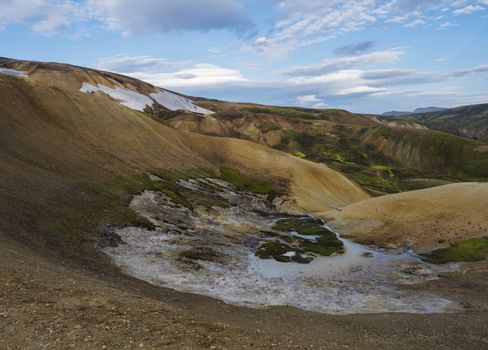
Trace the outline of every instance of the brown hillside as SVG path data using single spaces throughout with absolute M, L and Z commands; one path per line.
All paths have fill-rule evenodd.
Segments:
M 96 200 L 106 187 L 116 179 L 125 178 L 148 171 L 176 171 L 182 173 L 204 170 L 214 172 L 222 166 L 232 166 L 256 175 L 290 180 L 290 189 L 295 198 L 290 204 L 293 209 L 313 210 L 342 206 L 368 197 L 358 186 L 327 167 L 302 160 L 249 142 L 182 133 L 155 121 L 148 115 L 124 107 L 103 93 L 88 94 L 77 91 L 86 78 L 107 83 L 112 75 L 65 65 L 15 62 L 11 67 L 34 73 L 30 78 L 19 78 L 0 75 L 0 145 L 1 181 L 0 188 L 2 217 L 0 228 L 16 236 L 23 235 L 28 241 L 39 232 L 42 237 L 52 237 L 52 231 L 69 231 L 63 216 L 68 213 L 72 220 L 78 215 L 83 216 L 79 208 Z M 147 86 L 135 80 L 117 76 L 112 82 L 124 81 L 124 86 Z
M 486 236 L 488 232 L 488 184 L 482 183 L 464 183 L 448 185 L 429 189 L 408 192 L 375 198 L 349 205 L 337 211 L 323 214 L 327 217 L 332 218 L 331 223 L 345 234 L 361 242 L 366 242 L 384 246 L 412 246 L 417 249 L 425 251 L 448 246 L 453 243 L 472 238 Z

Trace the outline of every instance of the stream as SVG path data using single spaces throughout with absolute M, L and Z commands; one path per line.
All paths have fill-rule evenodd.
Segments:
M 344 246 L 344 253 L 327 256 L 314 255 L 311 263 L 282 262 L 272 259 L 261 259 L 255 255 L 256 249 L 262 242 L 281 241 L 282 237 L 269 235 L 276 221 L 288 217 L 277 204 L 270 208 L 262 196 L 239 192 L 229 184 L 211 179 L 203 179 L 196 181 L 179 182 L 185 189 L 201 196 L 217 195 L 221 200 L 233 204 L 189 210 L 162 193 L 147 191 L 134 197 L 130 206 L 152 222 L 157 229 L 151 230 L 141 227 L 114 228 L 114 232 L 124 243 L 102 248 L 125 273 L 156 285 L 217 298 L 225 302 L 249 307 L 292 306 L 311 311 L 335 314 L 398 312 L 417 313 L 431 313 L 452 312 L 460 309 L 459 304 L 436 295 L 408 288 L 409 285 L 438 278 L 439 274 L 457 270 L 457 264 L 435 265 L 424 262 L 412 252 L 384 250 L 361 245 L 341 237 L 339 233 L 325 223 L 324 227 L 337 234 Z M 317 236 L 288 232 L 290 238 L 314 240 Z M 286 252 L 283 256 L 292 256 L 294 252 Z

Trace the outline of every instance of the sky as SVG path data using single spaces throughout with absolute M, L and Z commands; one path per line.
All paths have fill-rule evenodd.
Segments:
M 488 102 L 488 0 L 349 0 L 104 0 L 0 0 L 0 56 L 21 59 L 59 62 L 112 71 L 138 78 L 158 86 L 191 95 L 233 101 L 317 108 L 343 108 L 354 112 L 377 113 L 393 110 L 409 110 L 427 106 L 447 107 Z

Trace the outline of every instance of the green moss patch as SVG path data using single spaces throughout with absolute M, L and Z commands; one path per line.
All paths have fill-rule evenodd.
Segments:
M 309 218 L 291 218 L 289 219 L 283 219 L 278 221 L 273 227 L 274 230 L 285 232 L 294 231 L 302 235 L 319 235 L 331 232 L 325 228 L 321 220 Z
M 305 158 L 306 156 L 307 155 L 300 151 L 294 151 L 292 154 L 296 157 L 301 158 Z
M 245 191 L 249 191 L 258 194 L 270 194 L 274 196 L 282 194 L 284 192 L 283 187 L 275 182 L 269 180 L 265 180 L 254 177 L 248 176 L 243 174 L 238 170 L 226 167 L 222 167 L 220 170 L 221 178 L 226 181 L 234 185 L 238 190 Z
M 80 251 L 88 246 L 82 246 L 92 239 L 95 232 L 108 225 L 125 226 L 141 226 L 153 229 L 152 223 L 131 209 L 128 205 L 133 195 L 144 190 L 159 190 L 161 185 L 154 181 L 150 180 L 146 174 L 138 174 L 129 177 L 121 178 L 91 188 L 83 187 L 84 200 L 52 203 L 53 212 L 49 219 L 39 222 L 40 227 L 50 234 L 50 241 L 65 246 L 75 246 Z
M 267 242 L 260 245 L 255 254 L 258 257 L 262 259 L 273 259 L 280 262 L 284 262 L 309 263 L 312 261 L 312 257 L 302 255 L 306 252 L 301 249 L 294 248 L 286 244 L 278 242 Z
M 345 252 L 343 242 L 337 238 L 337 236 L 333 233 L 325 234 L 313 241 L 303 241 L 300 246 L 307 251 L 312 252 L 318 254 L 322 256 L 329 256 L 335 254 L 342 254 Z
M 343 242 L 339 239 L 335 233 L 324 227 L 321 220 L 310 218 L 291 218 L 287 219 L 279 220 L 273 227 L 274 230 L 285 232 L 290 232 L 294 231 L 303 236 L 313 236 L 313 239 L 297 238 L 298 246 L 305 251 L 324 256 L 329 256 L 333 254 L 340 254 L 344 253 L 344 249 Z
M 383 171 L 387 172 L 388 174 L 388 176 L 393 177 L 395 176 L 392 170 L 392 167 L 383 165 L 371 165 L 370 168 L 374 170 Z
M 483 260 L 488 258 L 488 237 L 483 237 L 463 241 L 452 245 L 451 247 L 436 250 L 424 256 L 426 261 L 431 263 L 442 264 L 450 262 L 474 262 Z

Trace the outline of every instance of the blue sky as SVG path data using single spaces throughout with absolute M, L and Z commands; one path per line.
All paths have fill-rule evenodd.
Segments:
M 289 105 L 322 108 L 344 108 L 355 112 L 376 113 L 392 110 L 407 110 L 429 106 L 453 107 L 458 105 L 488 102 L 488 0 L 381 0 L 352 0 L 348 1 L 326 0 L 90 0 L 81 1 L 61 0 L 0 0 L 0 55 L 12 58 L 62 62 L 114 71 L 136 77 L 162 87 L 196 96 L 279 105 Z

